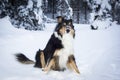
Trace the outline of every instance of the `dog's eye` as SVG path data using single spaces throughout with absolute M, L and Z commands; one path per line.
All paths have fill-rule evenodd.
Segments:
M 72 25 L 70 23 L 68 26 L 72 27 Z
M 63 24 L 62 26 L 64 27 L 67 26 Z
M 67 23 L 70 25 L 71 25 L 71 22 Z
M 70 22 L 67 24 L 72 27 L 72 23 Z
M 63 26 L 66 26 L 66 23 L 64 23 Z

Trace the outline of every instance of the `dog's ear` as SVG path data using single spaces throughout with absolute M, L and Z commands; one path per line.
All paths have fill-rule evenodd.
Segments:
M 62 23 L 63 20 L 64 22 L 64 17 L 60 16 L 55 17 L 57 18 L 57 23 Z
M 74 29 L 73 20 L 71 19 L 69 19 L 69 21 L 72 25 L 73 30 Z

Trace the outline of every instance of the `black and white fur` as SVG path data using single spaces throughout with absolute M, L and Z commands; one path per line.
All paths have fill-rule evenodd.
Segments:
M 73 40 L 74 42 L 75 32 L 74 27 L 72 23 L 72 22 L 71 18 L 70 20 L 65 20 L 65 18 L 62 22 L 58 23 L 57 28 L 55 28 L 55 30 L 51 36 L 51 37 L 48 42 L 44 50 L 39 50 L 37 51 L 35 59 L 36 61 L 34 62 L 26 57 L 25 55 L 20 53 L 21 54 L 16 54 L 17 60 L 22 63 L 26 63 L 29 64 L 33 63 L 35 64 L 34 66 L 39 68 L 43 68 L 44 69 L 42 70 L 47 72 L 52 69 L 54 70 L 58 70 L 59 71 L 63 70 L 67 68 L 69 68 L 76 72 L 77 73 L 79 73 L 79 71 L 76 64 L 74 55 Z

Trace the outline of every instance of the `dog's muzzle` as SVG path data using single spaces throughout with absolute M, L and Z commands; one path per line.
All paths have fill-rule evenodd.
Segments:
M 70 31 L 70 26 L 67 26 L 66 28 L 66 32 L 69 33 Z

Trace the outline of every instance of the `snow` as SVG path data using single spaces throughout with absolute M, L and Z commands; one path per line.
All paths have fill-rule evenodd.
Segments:
M 35 68 L 31 65 L 23 65 L 16 61 L 14 54 L 20 52 L 24 53 L 26 56 L 33 60 L 36 52 L 39 48 L 43 50 L 46 45 L 48 40 L 53 32 L 54 28 L 57 25 L 54 23 L 50 24 L 46 24 L 45 23 L 46 27 L 45 31 L 26 31 L 28 30 L 14 28 L 9 21 L 8 17 L 1 19 L 0 20 L 0 68 L 0 79 L 3 80 L 120 80 L 120 36 L 119 38 L 120 32 L 120 26 L 113 23 L 110 27 L 106 29 L 90 30 L 89 25 L 83 24 L 75 24 L 76 35 L 74 45 L 75 43 L 74 47 L 76 62 L 81 73 L 82 74 L 78 75 L 75 73 L 71 71 L 67 70 L 63 72 L 54 71 L 50 71 L 48 74 L 44 73 L 41 69 Z M 103 23 L 99 24 L 102 25 L 102 24 Z
M 98 19 L 92 22 L 91 24 L 95 26 L 93 27 L 96 28 L 98 27 L 98 29 L 106 29 L 110 27 L 111 27 L 112 22 L 111 22 L 109 18 L 105 19 L 107 20 L 98 20 Z M 114 21 L 113 23 L 115 23 Z M 102 24 L 102 25 L 101 26 L 101 24 Z
M 42 3 L 42 0 L 37 0 L 38 4 L 37 2 L 37 7 L 41 7 Z
M 110 10 L 111 8 L 111 7 L 109 3 L 109 0 L 103 0 L 102 3 L 101 8 L 102 6 L 102 9 L 108 8 L 106 9 Z
M 28 0 L 28 4 L 27 8 L 29 8 L 33 7 L 33 3 L 32 0 Z

